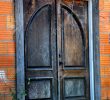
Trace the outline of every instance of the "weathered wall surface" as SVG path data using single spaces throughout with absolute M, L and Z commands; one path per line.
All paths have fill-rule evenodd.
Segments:
M 12 94 L 11 90 L 14 90 L 15 86 L 15 42 L 14 35 L 15 31 L 14 20 L 14 5 L 12 1 L 13 0 L 0 0 L 0 100 L 12 100 L 12 98 L 11 94 Z
M 11 97 L 12 92 L 10 92 L 10 89 L 13 90 L 15 89 L 15 30 L 14 13 L 14 4 L 12 0 L 0 0 L 0 100 L 12 100 L 12 95 Z M 101 96 L 102 100 L 109 100 L 110 98 L 110 0 L 99 0 L 99 4 L 100 20 L 99 27 L 100 25 L 100 54 L 101 76 Z
M 110 0 L 98 0 L 100 1 L 99 5 L 100 15 L 100 24 L 99 22 L 100 28 L 100 58 L 101 62 L 100 60 L 101 70 L 101 90 L 102 100 L 109 100 L 110 98 Z

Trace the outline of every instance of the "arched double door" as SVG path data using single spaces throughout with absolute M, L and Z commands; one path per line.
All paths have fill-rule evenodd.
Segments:
M 25 10 L 25 24 L 26 28 L 25 35 L 25 61 L 26 85 L 26 89 L 27 93 L 26 100 L 89 100 L 89 71 L 88 57 L 89 59 L 88 52 L 88 25 L 87 10 L 88 8 L 87 1 L 81 0 L 25 0 L 24 3 L 25 7 L 24 12 Z

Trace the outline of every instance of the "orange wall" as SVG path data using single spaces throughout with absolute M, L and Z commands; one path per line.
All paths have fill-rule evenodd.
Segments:
M 10 89 L 14 90 L 15 86 L 15 34 L 14 17 L 14 12 L 13 8 L 14 4 L 13 4 L 12 0 L 0 0 L 0 100 L 12 100 L 12 98 L 11 94 Z M 102 100 L 106 100 L 110 99 L 110 0 L 99 0 L 100 20 L 99 27 L 100 25 L 100 54 L 101 76 L 101 94 Z
M 110 100 L 110 0 L 98 0 L 100 1 L 99 5 L 100 15 L 100 24 L 99 22 L 100 28 L 100 58 L 101 62 L 100 60 L 101 70 L 101 90 L 102 100 Z
M 12 95 L 11 97 L 12 92 L 10 92 L 10 89 L 14 91 L 15 85 L 15 44 L 14 35 L 15 31 L 14 28 L 15 30 L 14 21 L 14 17 L 13 4 L 12 0 L 0 0 L 0 100 L 12 100 Z

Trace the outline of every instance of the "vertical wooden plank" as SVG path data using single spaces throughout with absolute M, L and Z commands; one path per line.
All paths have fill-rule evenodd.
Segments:
M 16 66 L 17 78 L 16 76 L 17 80 L 16 84 L 17 88 L 17 100 L 25 100 L 25 94 L 24 96 L 25 88 L 25 82 L 24 67 L 24 23 L 23 19 L 24 21 L 23 16 L 23 0 L 15 0 L 15 10 L 16 24 Z
M 101 96 L 100 91 L 101 93 L 100 85 L 101 81 L 100 83 L 100 59 L 99 44 L 99 0 L 93 0 L 93 30 L 94 34 L 93 32 L 94 44 L 94 74 L 95 78 L 94 76 L 95 82 L 95 100 L 101 100 Z

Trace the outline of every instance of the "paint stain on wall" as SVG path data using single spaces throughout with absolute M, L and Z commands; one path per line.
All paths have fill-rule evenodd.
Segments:
M 2 82 L 6 83 L 7 81 L 6 72 L 4 70 L 0 70 L 0 82 Z

